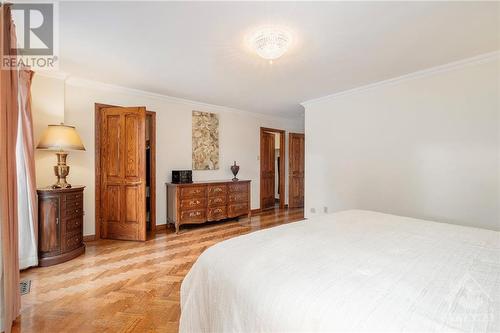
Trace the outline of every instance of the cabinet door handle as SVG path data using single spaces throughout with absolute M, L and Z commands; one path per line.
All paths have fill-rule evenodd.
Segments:
M 59 223 L 59 217 L 56 217 L 56 225 L 60 224 Z

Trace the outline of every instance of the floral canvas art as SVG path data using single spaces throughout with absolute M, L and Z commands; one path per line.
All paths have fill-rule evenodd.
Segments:
M 219 122 L 218 115 L 214 113 L 201 112 L 197 111 L 192 111 L 192 166 L 193 170 L 215 170 L 219 169 Z

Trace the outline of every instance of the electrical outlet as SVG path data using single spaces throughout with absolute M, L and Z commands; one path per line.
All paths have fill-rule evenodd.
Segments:
M 312 213 L 316 213 L 316 209 L 315 208 L 311 208 L 310 211 Z
M 323 208 L 324 213 L 328 213 L 328 208 L 329 207 L 325 206 Z

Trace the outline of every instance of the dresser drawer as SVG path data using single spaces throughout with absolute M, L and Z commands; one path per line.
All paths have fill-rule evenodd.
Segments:
M 231 193 L 238 192 L 247 192 L 248 190 L 248 183 L 242 183 L 238 184 L 230 184 L 228 185 L 230 194 Z
M 181 210 L 188 210 L 200 208 L 204 208 L 206 205 L 206 199 L 201 197 L 194 197 L 196 198 L 185 199 L 181 199 L 180 202 L 180 206 Z
M 223 206 L 219 207 L 213 207 L 208 209 L 207 218 L 208 221 L 214 221 L 223 219 L 227 218 L 227 211 L 226 206 Z
M 219 185 L 209 185 L 208 188 L 208 195 L 209 197 L 214 196 L 225 196 L 227 192 L 227 186 L 223 184 Z
M 182 198 L 201 197 L 205 197 L 206 195 L 206 187 L 204 186 L 190 186 L 186 187 L 181 187 L 180 190 L 180 197 Z
M 226 205 L 226 196 L 221 196 L 217 197 L 209 197 L 208 200 L 208 207 L 214 207 L 219 206 Z
M 205 221 L 206 221 L 206 210 L 204 209 L 196 209 L 198 210 L 193 210 L 181 211 L 180 214 L 180 222 L 185 223 L 201 223 Z
M 230 204 L 228 207 L 228 217 L 234 217 L 247 214 L 249 210 L 248 203 L 236 203 L 234 204 Z
M 237 192 L 229 194 L 229 203 L 246 203 L 248 200 L 248 193 L 246 192 Z

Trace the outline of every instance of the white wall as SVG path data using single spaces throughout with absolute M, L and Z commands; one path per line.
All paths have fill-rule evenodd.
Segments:
M 156 112 L 157 126 L 157 154 L 156 158 L 157 194 L 157 225 L 166 223 L 165 182 L 171 181 L 171 169 L 191 169 L 191 114 L 193 110 L 219 113 L 220 169 L 212 171 L 193 171 L 193 180 L 232 179 L 230 167 L 235 159 L 240 166 L 239 179 L 252 179 L 252 190 L 251 203 L 252 209 L 259 208 L 259 135 L 261 126 L 283 129 L 290 131 L 303 131 L 303 119 L 282 119 L 210 105 L 182 100 L 69 77 L 66 81 L 65 105 L 62 109 L 65 123 L 76 126 L 86 148 L 86 152 L 74 151 L 69 153 L 68 162 L 71 168 L 68 181 L 73 184 L 81 184 L 86 186 L 84 198 L 85 211 L 84 224 L 84 235 L 90 235 L 95 233 L 94 183 L 95 179 L 94 164 L 94 103 L 100 103 L 124 106 L 146 106 L 148 110 Z M 56 86 L 62 82 L 58 79 L 37 75 L 34 80 L 33 89 L 33 111 L 35 115 L 35 135 L 38 139 L 40 131 L 49 123 L 54 123 L 53 119 L 45 119 L 45 109 L 56 109 L 45 105 L 51 104 L 47 99 L 56 99 L 54 90 L 62 90 Z M 43 152 L 36 155 L 37 180 L 38 186 L 47 186 L 54 182 L 52 167 L 55 163 L 55 158 L 52 153 Z M 62 110 L 58 104 L 57 109 Z
M 325 205 L 331 211 L 355 208 L 372 210 L 438 221 L 500 230 L 500 101 L 500 61 L 497 55 L 448 65 L 369 87 L 304 103 L 305 109 L 306 155 L 306 216 L 312 216 L 311 209 L 315 208 L 317 214 L 321 214 Z

